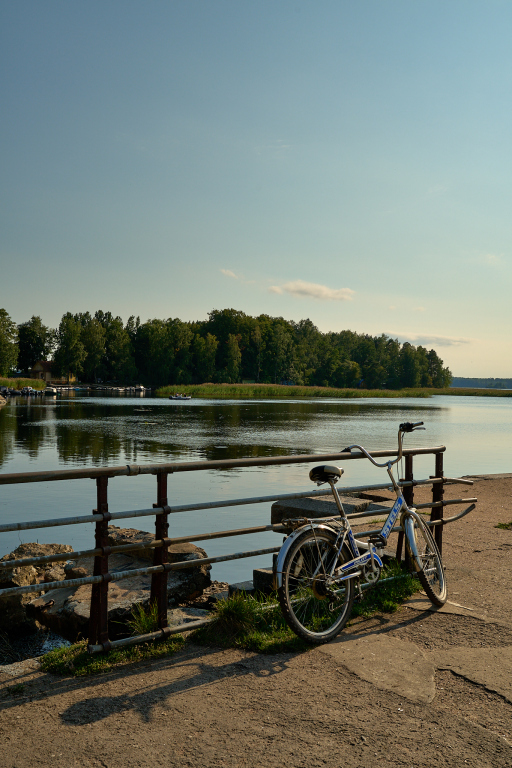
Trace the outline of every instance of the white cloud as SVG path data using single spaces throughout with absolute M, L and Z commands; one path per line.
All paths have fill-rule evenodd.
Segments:
M 230 277 L 236 279 L 240 279 L 238 275 L 237 275 L 231 270 L 227 269 L 223 269 L 221 268 L 220 270 L 222 274 L 223 274 L 228 277 Z
M 390 332 L 386 332 L 386 335 L 392 338 L 396 338 L 402 342 L 407 341 L 415 345 L 427 345 L 457 347 L 472 343 L 477 340 L 473 338 L 448 336 L 430 334 Z
M 480 256 L 480 261 L 486 265 L 494 267 L 498 267 L 504 264 L 504 259 L 503 254 L 498 254 L 488 253 Z
M 355 292 L 348 288 L 344 288 L 336 289 L 314 283 L 310 283 L 300 280 L 296 280 L 285 284 L 281 286 L 270 286 L 269 291 L 273 293 L 281 294 L 285 292 L 298 297 L 311 297 L 320 300 L 351 301 Z

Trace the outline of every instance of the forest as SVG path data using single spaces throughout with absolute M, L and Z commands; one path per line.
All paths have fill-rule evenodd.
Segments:
M 323 333 L 308 318 L 297 322 L 262 314 L 255 318 L 235 309 L 212 310 L 205 321 L 184 322 L 179 319 L 151 319 L 141 324 L 139 317 L 130 316 L 127 322 L 109 312 L 65 313 L 56 329 L 45 326 L 38 315 L 16 326 L 4 308 L 0 310 L 0 376 L 29 373 L 33 365 L 40 360 L 52 360 L 52 375 L 68 376 L 73 373 L 81 382 L 126 384 L 139 382 L 148 386 L 183 385 L 209 382 L 226 383 L 250 382 L 378 389 L 394 389 L 422 387 L 444 388 L 450 386 L 452 375 L 434 350 L 393 339 L 386 335 L 373 336 L 348 330 Z

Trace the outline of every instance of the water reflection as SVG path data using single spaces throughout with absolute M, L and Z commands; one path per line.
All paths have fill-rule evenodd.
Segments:
M 510 471 L 512 463 L 512 401 L 503 399 L 443 397 L 429 399 L 325 401 L 172 401 L 156 399 L 80 397 L 74 396 L 55 400 L 14 398 L 0 410 L 0 471 L 5 473 L 54 469 L 58 467 L 117 465 L 128 463 L 163 462 L 335 452 L 356 441 L 370 448 L 396 448 L 397 425 L 402 421 L 425 421 L 428 430 L 411 435 L 408 444 L 418 447 L 446 444 L 445 469 L 447 475 Z M 308 467 L 300 464 L 291 466 L 174 474 L 169 483 L 170 504 L 179 504 L 309 490 Z M 96 503 L 94 480 L 0 487 L 0 523 L 89 513 Z M 172 515 L 172 536 L 269 523 L 270 504 L 243 507 L 228 507 L 208 512 Z M 113 511 L 148 508 L 156 499 L 156 484 L 152 476 L 113 479 L 109 484 L 109 508 Z M 69 543 L 79 550 L 91 547 L 92 527 L 85 525 L 2 535 L 0 556 L 15 548 L 22 540 Z M 208 555 L 276 545 L 276 534 L 266 533 L 254 537 L 207 542 Z M 346 462 L 344 479 L 347 486 L 381 481 L 381 474 L 365 461 Z M 250 577 L 250 568 L 269 565 L 267 560 L 215 565 L 214 578 L 237 581 Z M 426 477 L 433 472 L 432 456 L 415 458 L 415 476 Z M 152 529 L 153 521 L 136 519 L 122 523 Z
M 177 403 L 155 399 L 81 398 L 75 396 L 55 401 L 37 401 L 15 398 L 3 409 L 1 427 L 0 467 L 16 456 L 26 455 L 32 460 L 53 455 L 55 465 L 84 464 L 101 465 L 134 462 L 198 459 L 210 460 L 336 451 L 353 441 L 379 445 L 380 432 L 386 432 L 387 444 L 393 444 L 395 429 L 389 431 L 390 421 L 395 425 L 414 411 L 417 417 L 432 421 L 439 417 L 440 407 L 426 402 L 382 401 L 298 401 L 200 401 Z

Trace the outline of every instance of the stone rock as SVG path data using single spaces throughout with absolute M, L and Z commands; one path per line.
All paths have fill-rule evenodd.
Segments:
M 91 584 L 67 587 L 64 581 L 63 588 L 51 591 L 31 601 L 27 610 L 31 617 L 58 634 L 73 642 L 82 637 L 87 637 L 90 608 Z M 134 607 L 140 604 L 147 608 L 150 601 L 151 575 L 135 575 L 117 582 L 109 583 L 108 601 L 109 637 L 113 639 L 127 634 L 126 622 L 131 618 Z M 200 595 L 211 583 L 210 574 L 211 566 L 207 564 L 168 573 L 168 598 L 171 605 L 190 600 Z M 109 556 L 109 571 L 113 573 L 147 567 L 153 562 L 153 549 L 124 553 L 117 553 Z M 109 525 L 109 542 L 111 546 L 149 541 L 153 538 L 151 534 L 133 529 L 121 529 Z M 207 557 L 204 550 L 190 543 L 174 544 L 169 549 L 169 562 L 189 561 Z M 68 562 L 64 568 L 67 579 L 93 575 L 94 557 L 87 557 Z
M 37 627 L 35 620 L 32 616 L 27 615 L 26 607 L 33 599 L 33 593 L 8 596 L 1 599 L 0 622 L 0 630 L 10 637 L 15 638 L 36 631 Z M 64 570 L 61 565 L 53 565 L 48 563 L 43 565 L 0 568 L 0 589 L 22 586 L 53 580 L 60 580 L 64 578 Z M 73 548 L 69 545 L 25 543 L 19 546 L 12 552 L 1 558 L 0 562 L 7 562 L 11 560 L 71 552 Z M 49 578 L 50 573 L 57 578 Z
M 73 561 L 69 561 L 64 567 L 65 579 L 72 579 L 83 578 L 90 575 L 85 567 L 79 566 Z
M 136 529 L 131 528 L 127 529 L 123 529 L 111 524 L 108 528 L 108 542 L 110 546 L 144 543 L 150 543 L 154 538 L 153 534 Z M 132 551 L 130 554 L 142 559 L 153 561 L 153 549 L 141 549 Z

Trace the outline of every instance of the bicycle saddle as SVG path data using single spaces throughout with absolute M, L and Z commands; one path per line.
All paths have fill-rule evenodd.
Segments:
M 336 482 L 339 478 L 344 473 L 344 469 L 331 465 L 321 465 L 313 468 L 309 474 L 309 478 L 314 482 L 320 484 L 331 481 Z

